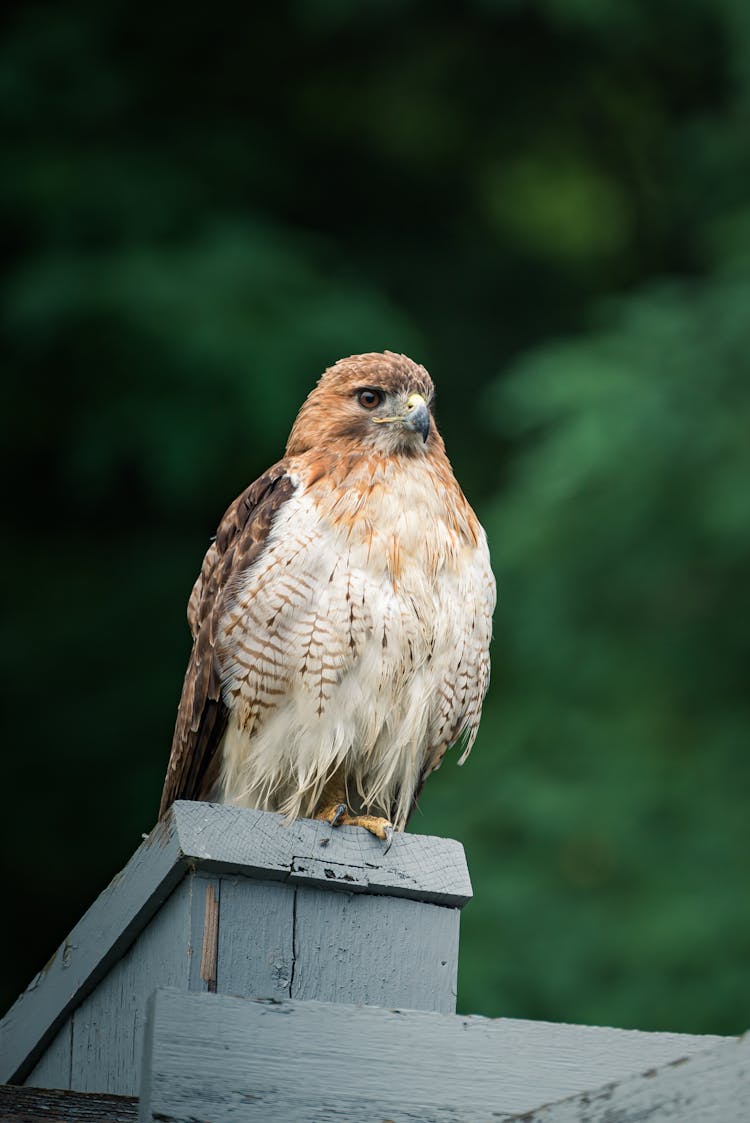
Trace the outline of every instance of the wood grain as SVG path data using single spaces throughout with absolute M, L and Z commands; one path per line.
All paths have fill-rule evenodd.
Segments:
M 224 805 L 178 801 L 172 807 L 182 852 L 200 863 L 201 869 L 223 873 L 234 872 L 257 878 L 263 877 L 323 887 L 400 896 L 460 908 L 471 898 L 472 892 L 463 847 L 454 840 L 405 833 L 397 834 L 387 855 L 381 841 L 359 827 L 341 827 L 333 831 L 325 822 L 300 819 L 287 824 L 280 815 Z
M 737 1041 L 728 1041 L 712 1049 L 629 1078 L 513 1118 L 518 1123 L 746 1123 L 750 1118 L 750 1036 L 746 1035 Z
M 221 884 L 217 989 L 221 993 L 275 997 L 288 997 L 294 970 L 295 942 L 295 889 L 287 885 L 256 881 L 241 877 L 221 877 Z
M 148 998 L 158 986 L 173 986 L 187 990 L 191 959 L 191 903 L 194 896 L 205 897 L 204 881 L 195 887 L 191 878 L 184 880 L 123 956 L 69 1018 L 72 1030 L 71 1088 L 81 1091 L 96 1091 L 129 1095 L 138 1093 Z
M 70 1089 L 72 1050 L 72 1014 L 66 1021 L 50 1043 L 26 1079 L 26 1083 L 37 1088 Z
M 141 1121 L 208 1120 L 212 1123 L 257 1119 L 272 1123 L 342 1121 L 349 1123 L 417 1123 L 480 1123 L 508 1119 L 548 1102 L 685 1057 L 723 1039 L 459 1016 L 306 1001 L 262 1001 L 218 995 L 188 995 L 159 990 L 152 1001 L 141 1091 Z M 612 1116 L 608 1123 L 626 1123 L 629 1117 Z
M 32 1088 L 3 1084 L 0 1088 L 0 1120 L 11 1120 L 15 1123 L 91 1123 L 130 1123 L 138 1119 L 138 1100 L 132 1097 L 109 1096 L 97 1093 L 83 1093 L 60 1090 Z
M 289 997 L 382 1006 L 401 1006 L 444 1013 L 455 1013 L 459 931 L 459 913 L 455 910 L 405 899 L 393 899 L 357 894 L 345 895 L 318 889 L 297 889 L 295 936 L 295 970 Z
M 202 934 L 202 946 L 200 964 L 200 977 L 206 985 L 206 991 L 215 993 L 217 988 L 218 950 L 219 910 L 218 887 L 212 882 L 208 882 L 206 886 L 204 908 L 204 924 Z

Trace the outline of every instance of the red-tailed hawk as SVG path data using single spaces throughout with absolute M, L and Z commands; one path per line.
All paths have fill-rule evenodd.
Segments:
M 194 642 L 183 688 L 161 805 L 162 815 L 176 798 L 208 800 L 363 826 L 382 839 L 405 827 L 426 777 L 438 767 L 448 747 L 463 740 L 462 764 L 476 736 L 489 677 L 489 647 L 495 590 L 485 533 L 457 483 L 429 410 L 435 389 L 426 370 L 403 355 L 388 352 L 352 356 L 329 367 L 302 406 L 289 437 L 285 457 L 248 488 L 230 506 L 207 553 L 189 601 L 188 618 Z

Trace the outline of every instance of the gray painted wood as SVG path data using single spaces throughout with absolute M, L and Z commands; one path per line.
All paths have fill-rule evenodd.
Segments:
M 123 1095 L 138 1094 L 148 998 L 158 986 L 174 986 L 184 991 L 210 992 L 218 988 L 231 993 L 288 996 L 293 967 L 294 921 L 294 888 L 239 878 L 220 879 L 195 873 L 186 877 L 124 956 L 68 1020 L 72 1029 L 71 1088 L 81 1091 L 98 1091 Z
M 57 1038 L 29 1076 L 37 1086 L 63 1086 L 79 1090 L 134 1095 L 138 1087 L 147 997 L 160 985 L 186 990 L 272 997 L 293 997 L 387 1005 L 404 1005 L 447 1012 L 455 1010 L 459 910 L 413 900 L 327 890 L 229 875 L 221 877 L 197 870 L 185 877 L 118 962 L 70 1015 Z
M 70 1089 L 72 1043 L 72 1018 L 68 1018 L 29 1075 L 26 1082 L 30 1086 L 51 1089 Z
M 281 815 L 223 805 L 177 801 L 172 807 L 183 853 L 197 860 L 202 870 L 289 881 L 296 883 L 406 897 L 461 908 L 473 895 L 462 845 L 454 840 L 404 833 L 395 835 L 391 849 L 385 854 L 383 842 L 359 827 L 344 827 L 332 830 L 327 823 L 300 819 L 287 824 Z
M 191 924 L 193 899 L 204 897 L 205 880 L 192 876 L 182 882 L 123 957 L 71 1016 L 72 1030 L 71 1089 L 81 1091 L 94 1091 L 125 1095 L 138 1095 L 144 1031 L 149 996 L 158 986 L 174 986 L 186 990 L 192 962 L 196 959 Z
M 296 955 L 290 997 L 383 1006 L 397 1005 L 446 1013 L 455 1013 L 459 928 L 459 913 L 455 910 L 405 899 L 390 900 L 385 908 L 381 897 L 354 894 L 346 895 L 315 889 L 297 890 L 295 937 Z
M 726 1042 L 713 1049 L 624 1080 L 513 1118 L 518 1123 L 746 1123 L 750 1118 L 750 1036 L 746 1035 L 738 1041 Z
M 218 878 L 235 875 L 284 883 L 288 886 L 313 886 L 436 903 L 459 909 L 472 895 L 462 847 L 454 841 L 405 834 L 397 835 L 387 856 L 380 841 L 357 827 L 343 827 L 334 831 L 325 823 L 300 820 L 286 826 L 279 815 L 224 806 L 178 801 L 142 844 L 124 870 L 104 890 L 45 967 L 0 1023 L 0 1081 L 25 1080 L 67 1019 L 126 952 L 171 892 L 190 870 Z
M 275 997 L 288 997 L 294 969 L 295 937 L 295 889 L 289 886 L 237 877 L 222 877 L 221 883 L 220 918 L 218 937 L 218 969 L 217 990 L 221 993 Z
M 456 1016 L 309 1001 L 267 1001 L 159 990 L 151 1002 L 141 1090 L 141 1121 L 201 1119 L 216 1123 L 259 1120 L 269 1123 L 344 1121 L 348 1123 L 417 1123 L 485 1123 L 534 1110 L 538 1105 L 681 1058 L 723 1040 L 715 1038 Z M 609 1123 L 626 1123 L 628 1117 L 611 1116 Z
M 176 986 L 182 989 L 209 990 L 209 981 L 201 971 L 211 961 L 210 948 L 215 946 L 220 987 L 232 993 L 288 996 L 293 964 L 294 888 L 235 877 L 222 886 L 220 879 L 196 874 L 187 876 L 117 964 L 69 1018 L 26 1081 L 28 1085 L 136 1095 L 139 1084 L 147 1000 L 157 986 Z M 222 910 L 218 939 L 214 942 L 216 927 L 206 920 L 206 903 L 210 892 Z

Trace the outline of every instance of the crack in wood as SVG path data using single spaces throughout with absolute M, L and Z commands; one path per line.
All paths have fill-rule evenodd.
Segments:
M 292 931 L 291 954 L 291 965 L 289 983 L 289 997 L 293 998 L 293 990 L 296 967 L 297 951 L 297 903 L 298 893 L 295 889 L 294 894 L 292 910 Z

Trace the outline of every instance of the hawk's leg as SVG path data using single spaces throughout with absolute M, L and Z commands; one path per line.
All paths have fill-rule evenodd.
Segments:
M 384 854 L 390 849 L 393 833 L 393 827 L 389 820 L 377 816 L 366 814 L 353 815 L 348 806 L 345 785 L 341 776 L 336 774 L 326 785 L 313 818 L 327 821 L 333 828 L 343 825 L 352 825 L 362 827 L 377 837 L 387 842 Z

